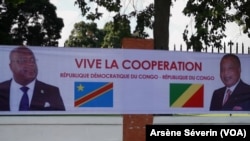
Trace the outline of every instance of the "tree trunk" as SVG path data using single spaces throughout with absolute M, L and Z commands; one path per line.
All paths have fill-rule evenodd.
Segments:
M 170 12 L 171 0 L 154 0 L 155 6 L 155 14 L 154 18 L 155 18 L 153 34 L 154 34 L 154 49 L 163 50 L 169 50 L 169 26 Z

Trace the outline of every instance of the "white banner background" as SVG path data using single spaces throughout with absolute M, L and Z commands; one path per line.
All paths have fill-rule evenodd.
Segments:
M 61 95 L 63 99 L 66 111 L 40 112 L 42 111 L 32 112 L 26 112 L 21 114 L 151 114 L 198 113 L 212 113 L 209 109 L 212 94 L 214 90 L 223 86 L 219 76 L 219 67 L 220 59 L 225 54 L 192 52 L 181 52 L 150 50 L 122 49 L 70 48 L 36 47 L 29 47 L 35 54 L 39 71 L 38 74 L 38 80 L 54 85 L 60 88 Z M 74 82 L 113 82 L 113 107 L 108 108 L 88 107 L 74 107 Z M 169 104 L 169 83 L 197 83 L 204 84 L 204 108 L 172 108 Z M 172 70 L 160 70 L 156 67 L 152 70 L 146 70 L 142 68 L 138 69 L 125 69 L 122 65 L 123 60 L 128 60 L 132 61 L 137 60 L 141 62 L 146 61 L 158 61 L 179 62 L 183 62 L 202 63 L 202 71 Z M 15 47 L 13 46 L 0 46 L 0 66 L 2 74 L 0 78 L 0 82 L 8 80 L 13 76 L 9 68 L 9 51 Z M 240 58 L 242 66 L 242 80 L 249 84 L 250 84 L 250 67 L 249 63 L 250 55 L 237 54 Z M 129 78 L 95 78 L 93 74 L 116 74 L 129 76 Z M 192 76 L 196 79 L 189 80 L 171 79 L 162 78 L 167 75 L 177 75 L 188 76 Z M 62 73 L 72 73 L 89 75 L 85 78 L 62 77 Z M 87 63 L 78 67 L 76 61 L 80 64 L 81 58 L 95 64 L 92 67 Z M 198 80 L 199 77 L 208 77 L 215 78 L 212 80 Z M 22 112 L 0 112 L 0 114 L 19 114 Z M 149 75 L 155 77 L 155 79 L 145 78 L 141 78 Z M 99 60 L 101 64 L 96 64 L 95 60 Z M 132 75 L 138 78 L 131 78 Z M 126 62 L 126 66 L 130 65 Z

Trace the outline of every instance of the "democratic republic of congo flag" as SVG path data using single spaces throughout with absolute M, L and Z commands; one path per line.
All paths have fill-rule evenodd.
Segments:
M 75 98 L 75 102 L 74 103 L 75 107 L 113 107 L 113 83 L 111 82 L 75 82 L 74 85 Z
M 204 85 L 202 84 L 186 84 L 180 83 L 182 84 L 177 83 L 173 83 L 171 84 L 170 85 L 170 107 L 180 107 L 195 108 L 199 108 L 204 106 Z

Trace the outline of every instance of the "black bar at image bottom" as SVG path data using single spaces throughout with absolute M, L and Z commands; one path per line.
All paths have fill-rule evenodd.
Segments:
M 250 125 L 190 125 L 187 124 L 183 125 L 175 125 L 169 124 L 171 125 L 146 125 L 146 141 L 165 141 L 171 139 L 180 139 L 184 137 L 184 138 L 197 139 L 214 139 L 214 141 L 225 141 L 235 139 L 238 141 L 249 141 L 250 139 Z

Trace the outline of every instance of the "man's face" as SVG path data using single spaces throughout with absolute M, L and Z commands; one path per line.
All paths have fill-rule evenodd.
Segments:
M 223 83 L 228 87 L 230 87 L 234 85 L 240 78 L 241 69 L 239 65 L 235 60 L 229 57 L 227 58 L 225 58 L 221 61 L 220 66 L 220 76 Z
M 11 61 L 10 66 L 11 70 L 13 73 L 14 78 L 16 82 L 22 85 L 26 85 L 35 79 L 37 75 L 38 71 L 35 58 L 33 54 L 30 50 L 26 49 L 22 49 L 21 52 L 16 52 L 12 53 L 11 57 Z

